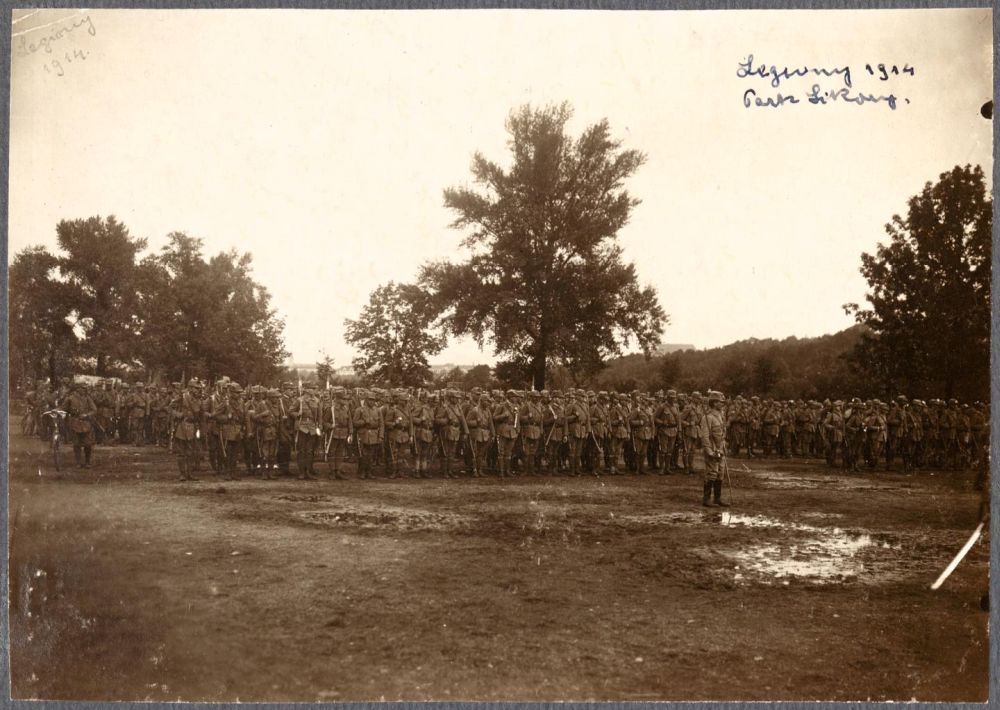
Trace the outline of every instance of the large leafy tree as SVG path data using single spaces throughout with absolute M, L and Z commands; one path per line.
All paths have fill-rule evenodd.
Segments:
M 61 279 L 70 287 L 67 292 L 71 312 L 83 334 L 81 345 L 83 352 L 96 360 L 96 375 L 107 375 L 113 363 L 127 360 L 135 350 L 138 325 L 137 317 L 142 281 L 141 271 L 138 267 L 138 256 L 146 247 L 146 239 L 132 237 L 125 225 L 111 215 L 105 219 L 97 216 L 86 219 L 62 220 L 56 227 L 58 244 L 62 252 L 58 259 L 58 269 Z
M 913 394 L 955 396 L 974 399 L 989 395 L 991 238 L 992 203 L 981 167 L 957 166 L 909 200 L 906 218 L 895 215 L 886 227 L 889 244 L 880 244 L 874 254 L 863 253 L 861 271 L 870 285 L 866 307 L 851 303 L 844 307 L 870 330 L 858 346 L 854 356 L 867 370 L 881 378 L 886 393 L 904 389 Z
M 144 305 L 142 330 L 145 358 L 149 366 L 174 378 L 196 375 L 212 380 L 224 374 L 238 379 L 256 382 L 273 380 L 287 355 L 283 347 L 282 332 L 283 324 L 270 306 L 270 296 L 267 290 L 252 278 L 250 255 L 229 251 L 205 260 L 202 240 L 175 231 L 169 235 L 169 244 L 147 266 L 151 273 L 149 295 Z
M 16 255 L 8 271 L 10 353 L 11 379 L 22 382 L 41 378 L 56 379 L 68 360 L 77 354 L 78 338 L 69 315 L 73 308 L 74 288 L 57 278 L 59 259 L 41 246 L 27 248 Z
M 566 126 L 573 112 L 567 104 L 536 109 L 525 105 L 511 114 L 506 123 L 510 153 L 509 169 L 476 152 L 472 165 L 473 186 L 445 189 L 444 202 L 457 216 L 452 226 L 465 232 L 462 245 L 470 254 L 464 263 L 438 262 L 423 266 L 420 282 L 434 297 L 442 328 L 453 336 L 472 335 L 480 345 L 491 343 L 504 371 L 518 369 L 540 389 L 544 387 L 547 363 L 560 364 L 577 373 L 595 372 L 607 357 L 617 354 L 633 339 L 647 353 L 657 344 L 667 319 L 652 287 L 640 287 L 633 264 L 623 262 L 617 236 L 639 201 L 628 193 L 623 183 L 645 162 L 642 152 L 622 149 L 621 142 L 613 138 L 606 120 L 587 127 L 577 139 L 567 135 Z
M 410 284 L 397 284 L 391 281 L 372 291 L 369 301 L 356 320 L 345 320 L 346 340 L 361 352 L 352 362 L 355 372 L 368 382 L 375 382 L 393 386 L 419 386 L 431 380 L 431 371 L 426 358 L 440 352 L 446 342 L 444 337 L 428 329 L 433 316 L 427 295 L 420 287 Z

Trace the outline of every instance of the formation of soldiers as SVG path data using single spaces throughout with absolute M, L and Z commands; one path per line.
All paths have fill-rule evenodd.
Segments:
M 989 407 L 981 402 L 960 405 L 956 399 L 909 400 L 906 396 L 900 395 L 889 403 L 878 400 L 792 401 L 737 397 L 727 408 L 730 451 L 735 455 L 744 449 L 749 457 L 759 453 L 765 456 L 825 458 L 827 465 L 857 472 L 862 468 L 893 470 L 898 463 L 905 473 L 924 468 L 963 470 L 976 466 L 988 440 Z
M 987 405 L 899 398 L 892 401 L 784 401 L 738 396 L 728 400 L 719 393 L 610 393 L 571 389 L 566 391 L 353 389 L 286 382 L 279 388 L 247 386 L 222 378 L 210 386 L 196 379 L 168 387 L 118 384 L 106 380 L 94 388 L 64 383 L 54 390 L 44 382 L 28 395 L 27 433 L 52 426 L 44 412 L 65 406 L 78 464 L 87 466 L 93 443 L 156 444 L 176 452 L 181 479 L 191 479 L 206 460 L 213 473 L 226 477 L 291 475 L 292 461 L 300 479 L 313 479 L 321 462 L 330 478 L 344 478 L 345 462 L 354 462 L 359 478 L 412 476 L 619 475 L 695 471 L 695 454 L 700 452 L 708 480 L 720 456 L 764 456 L 825 458 L 829 465 L 859 472 L 860 467 L 893 469 L 897 461 L 906 473 L 922 467 L 964 469 L 976 465 L 988 441 Z

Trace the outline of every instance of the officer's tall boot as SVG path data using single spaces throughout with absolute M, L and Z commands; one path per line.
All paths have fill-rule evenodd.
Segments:
M 703 498 L 702 505 L 706 507 L 711 507 L 711 498 L 713 487 L 712 482 L 705 481 L 703 485 Z
M 83 452 L 84 454 L 84 468 L 90 469 L 91 464 L 92 446 L 84 446 Z
M 714 505 L 721 507 L 728 507 L 729 504 L 722 502 L 721 498 L 722 486 L 722 479 L 717 479 L 712 483 L 714 494 Z
M 73 446 L 73 450 L 75 462 L 78 468 L 82 468 L 83 466 L 81 454 L 81 448 L 78 446 Z

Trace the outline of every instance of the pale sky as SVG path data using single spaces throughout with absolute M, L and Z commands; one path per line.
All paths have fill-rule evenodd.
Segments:
M 662 340 L 710 348 L 748 337 L 818 336 L 852 325 L 840 306 L 865 297 L 859 256 L 885 238 L 883 226 L 927 182 L 960 163 L 992 168 L 992 125 L 979 114 L 992 89 L 992 11 L 973 10 L 618 12 L 604 11 L 41 10 L 15 11 L 12 68 L 9 254 L 33 244 L 54 245 L 58 220 L 114 214 L 158 251 L 172 230 L 203 238 L 208 255 L 232 248 L 253 252 L 255 278 L 269 288 L 295 362 L 313 362 L 324 349 L 342 367 L 354 354 L 343 340 L 343 319 L 357 316 L 374 287 L 390 280 L 411 281 L 424 260 L 461 256 L 441 190 L 468 182 L 473 151 L 502 162 L 506 158 L 504 119 L 514 106 L 569 101 L 575 108 L 572 133 L 606 116 L 614 134 L 649 157 L 627 186 L 642 202 L 619 237 L 642 282 L 654 285 L 670 320 Z M 900 97 L 895 112 L 884 104 L 785 105 L 779 108 L 743 108 L 743 93 L 803 95 L 814 82 L 830 90 L 845 88 L 841 76 L 791 78 L 775 90 L 763 79 L 736 76 L 748 53 L 767 66 L 851 67 L 853 92 Z M 456 341 L 433 362 L 494 362 L 471 341 Z M 916 69 L 881 82 L 863 69 L 880 61 Z

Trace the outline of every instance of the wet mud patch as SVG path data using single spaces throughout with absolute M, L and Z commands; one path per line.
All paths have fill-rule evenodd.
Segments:
M 459 531 L 469 529 L 472 525 L 472 521 L 469 517 L 454 513 L 385 506 L 350 504 L 293 512 L 292 517 L 298 521 L 326 527 L 407 532 L 426 531 Z
M 753 479 L 756 485 L 762 488 L 793 489 L 817 489 L 847 491 L 881 491 L 912 486 L 895 482 L 878 480 L 873 474 L 855 474 L 851 477 L 832 472 L 828 475 L 801 475 L 771 471 L 762 471 L 758 470 L 753 472 Z

